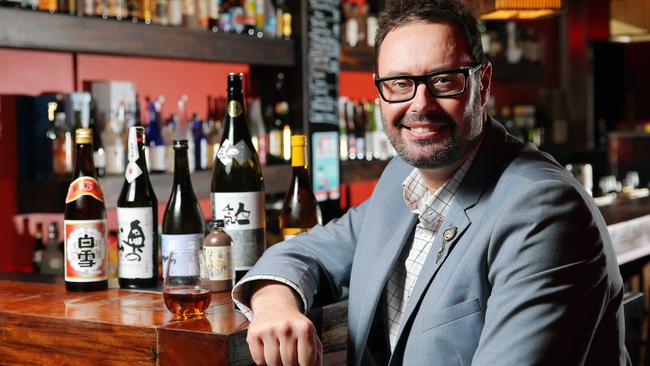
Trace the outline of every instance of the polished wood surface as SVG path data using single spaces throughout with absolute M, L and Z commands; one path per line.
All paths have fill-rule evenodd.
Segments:
M 234 309 L 228 292 L 214 293 L 205 317 L 179 321 L 165 309 L 161 291 L 136 291 L 117 289 L 86 293 L 67 292 L 60 277 L 44 277 L 2 273 L 0 279 L 0 320 L 0 365 L 76 365 L 84 364 L 123 365 L 248 365 L 252 363 L 246 340 L 247 319 Z M 323 342 L 325 365 L 345 365 L 347 338 L 347 301 L 316 309 L 310 315 Z M 54 282 L 50 283 L 21 282 L 24 280 Z
M 228 293 L 214 293 L 205 318 L 177 321 L 164 306 L 161 293 L 122 290 L 118 289 L 88 293 L 68 293 L 61 284 L 48 284 L 0 281 L 0 330 L 3 336 L 0 346 L 0 364 L 78 364 L 81 360 L 85 363 L 151 365 L 214 364 L 237 364 L 228 359 L 228 348 L 234 348 L 235 334 L 243 336 L 248 323 L 245 317 L 234 310 Z M 249 358 L 241 360 L 238 364 L 250 364 Z

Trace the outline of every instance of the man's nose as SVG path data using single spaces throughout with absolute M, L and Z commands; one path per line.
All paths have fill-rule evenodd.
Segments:
M 434 110 L 439 108 L 438 99 L 431 94 L 427 87 L 424 83 L 420 83 L 416 88 L 416 92 L 414 97 L 411 102 L 410 110 L 413 112 L 417 112 L 419 113 Z

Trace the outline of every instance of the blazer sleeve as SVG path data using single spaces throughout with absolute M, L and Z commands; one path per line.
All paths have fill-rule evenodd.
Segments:
M 560 180 L 537 181 L 518 192 L 514 192 L 499 211 L 487 255 L 487 272 L 491 293 L 488 299 L 484 325 L 472 365 L 578 365 L 585 364 L 591 342 L 605 311 L 619 312 L 623 293 L 620 277 L 611 249 L 605 223 L 594 208 L 572 183 Z M 620 336 L 614 329 L 611 341 L 618 345 Z M 617 353 L 615 362 L 603 361 L 607 364 L 619 364 Z
M 349 285 L 350 275 L 358 234 L 362 225 L 368 201 L 351 209 L 339 219 L 334 219 L 324 226 L 317 225 L 310 232 L 299 235 L 287 241 L 279 243 L 269 248 L 242 280 L 241 283 L 254 276 L 273 277 L 279 277 L 297 286 L 301 295 L 306 302 L 304 310 L 309 311 L 317 294 L 328 302 L 338 301 L 347 298 Z

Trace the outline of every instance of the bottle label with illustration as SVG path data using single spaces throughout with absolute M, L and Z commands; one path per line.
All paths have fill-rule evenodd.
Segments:
M 67 204 L 76 200 L 82 196 L 87 195 L 91 196 L 100 201 L 104 203 L 104 198 L 103 193 L 100 186 L 98 182 L 95 178 L 88 176 L 84 176 L 76 179 L 70 184 L 67 194 L 65 202 Z
M 151 207 L 127 208 L 117 207 L 118 233 L 118 277 L 132 279 L 137 278 L 151 278 L 154 273 L 154 268 L 153 257 L 153 251 L 158 249 L 155 240 L 154 231 L 153 212 Z
M 251 158 L 252 154 L 251 150 L 246 143 L 242 140 L 233 145 L 232 141 L 230 139 L 226 138 L 221 145 L 217 153 L 217 157 L 221 162 L 225 166 L 229 166 L 233 164 L 233 160 L 238 162 L 239 164 L 243 164 Z
M 204 246 L 204 252 L 209 278 L 211 281 L 233 280 L 232 255 L 231 246 Z
M 101 220 L 64 220 L 64 227 L 65 253 L 65 280 L 69 282 L 90 282 L 107 280 L 107 240 L 106 219 Z
M 163 279 L 166 275 L 169 257 L 171 252 L 175 250 L 200 250 L 202 246 L 204 235 L 203 233 L 197 233 L 193 234 L 161 234 L 162 261 Z M 177 274 L 189 273 L 189 268 L 186 266 L 176 264 L 175 270 Z
M 265 248 L 265 229 L 266 225 L 265 214 L 265 200 L 263 191 L 256 192 L 212 192 L 211 196 L 212 204 L 212 215 L 215 220 L 224 220 L 225 230 L 232 238 L 233 246 L 233 267 L 237 270 L 244 270 L 249 268 L 259 259 Z

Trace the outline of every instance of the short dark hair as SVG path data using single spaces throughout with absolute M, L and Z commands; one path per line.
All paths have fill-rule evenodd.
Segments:
M 461 0 L 393 0 L 388 3 L 385 11 L 381 17 L 375 39 L 374 64 L 375 72 L 378 72 L 378 55 L 385 36 L 391 31 L 401 26 L 415 22 L 441 22 L 446 21 L 450 22 L 459 28 L 464 36 L 471 60 L 476 64 L 482 64 L 485 60 L 478 27 L 478 22 L 470 7 Z

